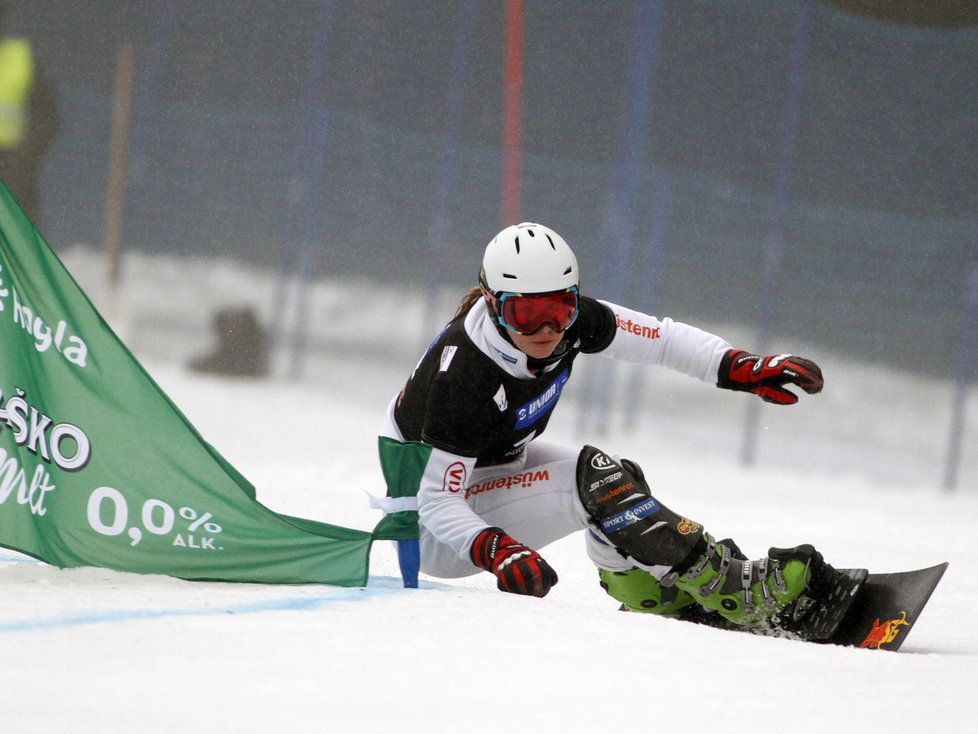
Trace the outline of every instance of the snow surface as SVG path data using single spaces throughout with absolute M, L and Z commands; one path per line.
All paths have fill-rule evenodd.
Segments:
M 578 409 L 579 392 L 567 391 L 545 440 L 593 444 L 639 461 L 661 500 L 757 556 L 770 546 L 813 542 L 833 564 L 890 572 L 951 561 L 949 570 L 900 654 L 828 647 L 729 633 L 644 615 L 622 613 L 600 589 L 578 533 L 543 549 L 561 581 L 543 601 L 499 593 L 488 573 L 449 582 L 423 578 L 420 590 L 401 589 L 392 544 L 376 544 L 368 588 L 202 583 L 92 569 L 60 570 L 0 548 L 0 732 L 455 732 L 552 732 L 706 730 L 730 732 L 973 732 L 973 667 L 978 663 L 978 627 L 968 621 L 978 602 L 971 562 L 978 517 L 976 395 L 972 389 L 960 489 L 951 495 L 938 486 L 951 388 L 946 384 L 860 365 L 807 349 L 826 366 L 827 391 L 788 410 L 762 406 L 758 460 L 747 468 L 736 459 L 748 397 L 650 370 L 639 399 L 624 370 L 616 381 L 607 425 Z M 208 313 L 220 301 L 253 301 L 268 323 L 292 323 L 272 294 L 275 279 L 240 267 L 129 257 L 125 290 L 113 300 L 101 291 L 102 262 L 83 251 L 71 251 L 65 261 L 159 383 L 210 441 L 257 486 L 259 499 L 277 511 L 370 530 L 380 516 L 367 506 L 365 492 L 384 494 L 374 439 L 385 404 L 407 376 L 429 334 L 403 325 L 421 323 L 422 306 L 387 290 L 370 299 L 342 297 L 364 292 L 365 284 L 321 284 L 310 298 L 311 349 L 302 378 L 289 377 L 288 359 L 279 354 L 274 378 L 231 380 L 195 375 L 183 368 L 187 357 L 209 345 Z M 615 406 L 628 403 L 638 408 L 624 416 Z

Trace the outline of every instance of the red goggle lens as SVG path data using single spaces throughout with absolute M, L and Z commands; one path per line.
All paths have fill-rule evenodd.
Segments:
M 498 298 L 499 319 L 502 325 L 518 333 L 527 335 L 535 333 L 548 324 L 556 331 L 561 332 L 568 328 L 576 319 L 579 307 L 577 289 L 573 288 L 556 293 L 524 295 L 513 293 L 505 293 Z

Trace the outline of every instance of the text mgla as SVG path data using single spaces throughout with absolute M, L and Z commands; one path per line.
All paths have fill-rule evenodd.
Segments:
M 62 319 L 53 330 L 28 306 L 21 303 L 16 290 L 12 289 L 13 303 L 13 321 L 34 338 L 34 345 L 38 352 L 44 353 L 53 346 L 68 361 L 81 367 L 85 367 L 87 362 L 88 348 L 84 341 L 78 336 L 68 333 L 68 324 Z

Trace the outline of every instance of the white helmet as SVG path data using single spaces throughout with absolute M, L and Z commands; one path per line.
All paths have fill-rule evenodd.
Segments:
M 528 222 L 504 228 L 486 247 L 480 275 L 480 283 L 489 293 L 512 292 L 527 294 L 560 291 L 579 285 L 579 275 L 576 257 L 563 238 L 548 227 Z

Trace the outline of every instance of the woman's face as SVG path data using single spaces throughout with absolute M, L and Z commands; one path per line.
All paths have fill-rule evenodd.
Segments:
M 563 338 L 565 332 L 557 332 L 547 325 L 533 335 L 525 335 L 514 332 L 510 332 L 510 337 L 516 347 L 531 357 L 541 359 L 549 357 L 554 351 Z

